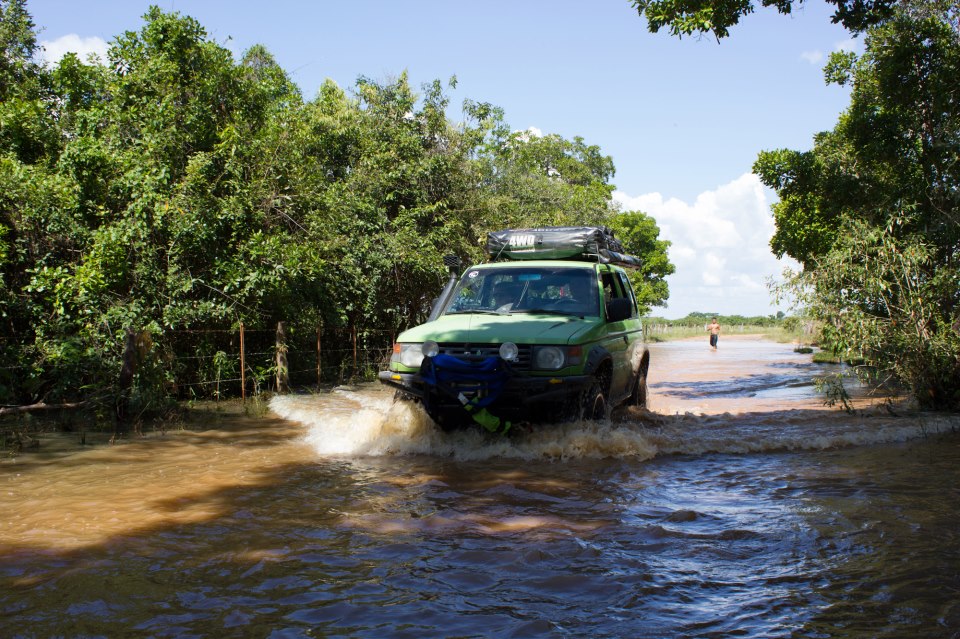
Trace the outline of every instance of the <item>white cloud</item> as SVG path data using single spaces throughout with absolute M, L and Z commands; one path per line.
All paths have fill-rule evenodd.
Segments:
M 837 43 L 834 48 L 835 52 L 836 51 L 858 52 L 861 48 L 859 41 L 855 39 L 848 39 Z
M 668 252 L 677 272 L 668 278 L 670 297 L 667 309 L 654 309 L 653 313 L 673 318 L 682 317 L 693 311 L 714 312 L 721 314 L 764 315 L 776 312 L 766 286 L 767 279 L 779 277 L 784 267 L 796 265 L 790 260 L 778 261 L 769 250 L 769 241 L 775 230 L 770 207 L 772 193 L 766 190 L 755 175 L 748 173 L 731 182 L 700 194 L 692 204 L 673 198 L 665 200 L 659 192 L 633 196 L 617 191 L 613 198 L 626 210 L 639 210 L 653 217 L 661 231 L 660 238 L 673 242 Z
M 720 286 L 722 282 L 720 273 L 722 273 L 726 265 L 726 260 L 715 254 L 708 252 L 702 265 L 701 276 L 701 281 L 703 285 L 710 286 Z
M 86 62 L 90 54 L 96 55 L 102 64 L 107 61 L 108 44 L 99 37 L 84 38 L 74 34 L 69 34 L 52 41 L 43 41 L 39 44 L 44 48 L 40 59 L 47 64 L 56 64 L 69 52 L 73 52 L 82 60 Z
M 536 127 L 531 126 L 524 130 L 517 130 L 512 133 L 518 134 L 518 138 L 522 141 L 527 142 L 533 138 L 538 138 L 543 137 L 542 130 Z
M 858 53 L 863 49 L 861 41 L 851 38 L 835 43 L 832 50 Z M 802 52 L 799 57 L 812 65 L 820 65 L 825 62 L 827 55 L 821 50 L 815 49 Z
M 858 40 L 852 38 L 835 43 L 832 51 L 841 51 L 857 53 L 863 50 L 862 43 Z M 800 58 L 812 65 L 820 65 L 825 62 L 827 55 L 818 49 L 801 52 Z

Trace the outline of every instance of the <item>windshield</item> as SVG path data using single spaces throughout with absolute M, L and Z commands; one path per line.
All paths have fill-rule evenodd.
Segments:
M 508 268 L 472 268 L 464 273 L 443 314 L 472 313 L 490 313 L 503 314 L 526 313 L 543 313 L 585 316 L 599 316 L 599 290 L 595 273 L 586 268 L 517 266 Z

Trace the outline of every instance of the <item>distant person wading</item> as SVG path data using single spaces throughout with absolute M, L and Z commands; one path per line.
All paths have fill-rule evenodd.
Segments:
M 711 323 L 707 327 L 707 331 L 710 333 L 709 342 L 712 349 L 716 350 L 717 348 L 718 340 L 721 327 L 716 317 L 713 317 Z

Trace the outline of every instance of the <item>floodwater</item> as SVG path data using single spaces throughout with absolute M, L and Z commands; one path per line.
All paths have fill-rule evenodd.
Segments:
M 960 437 L 957 417 L 912 413 L 855 392 L 855 414 L 824 407 L 810 380 L 826 372 L 787 345 L 724 336 L 713 353 L 704 339 L 651 345 L 650 412 L 624 412 L 601 424 L 567 424 L 501 441 L 473 433 L 440 434 L 421 413 L 374 386 L 276 398 L 267 417 L 221 416 L 217 428 L 177 432 L 66 453 L 47 447 L 0 462 L 0 636 L 7 637 L 806 637 L 960 637 Z

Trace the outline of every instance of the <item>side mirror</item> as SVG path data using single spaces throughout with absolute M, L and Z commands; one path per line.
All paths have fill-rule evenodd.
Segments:
M 633 315 L 629 298 L 615 298 L 606 303 L 606 308 L 607 322 L 618 322 L 628 319 Z

